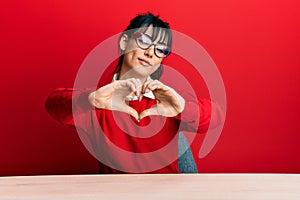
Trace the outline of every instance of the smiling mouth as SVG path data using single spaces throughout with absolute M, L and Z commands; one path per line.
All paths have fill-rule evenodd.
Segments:
M 151 66 L 151 64 L 147 61 L 143 59 L 139 58 L 138 59 L 141 65 L 146 66 Z

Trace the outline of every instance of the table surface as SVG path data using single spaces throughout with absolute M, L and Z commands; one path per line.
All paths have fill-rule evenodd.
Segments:
M 92 199 L 128 199 L 132 200 L 136 199 L 145 200 L 149 199 L 153 200 L 160 199 L 184 200 L 193 199 L 207 199 L 211 200 L 218 199 L 239 199 L 237 200 L 246 199 L 261 199 L 265 200 L 270 199 L 295 199 L 300 200 L 300 174 L 145 174 L 141 175 L 78 175 L 22 176 L 0 177 L 0 199 L 8 200 L 13 199 L 31 200 L 34 199 L 40 200 L 47 199 L 63 200 Z

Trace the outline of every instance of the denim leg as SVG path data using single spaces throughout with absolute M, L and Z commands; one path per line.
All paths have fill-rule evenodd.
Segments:
M 179 158 L 178 159 L 178 166 L 181 173 L 198 173 L 198 170 L 192 153 L 188 143 L 184 135 L 180 131 L 178 138 L 178 154 Z

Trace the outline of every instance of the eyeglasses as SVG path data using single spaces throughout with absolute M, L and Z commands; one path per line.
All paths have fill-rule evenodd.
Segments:
M 163 44 L 154 44 L 151 38 L 147 35 L 139 32 L 135 32 L 134 34 L 135 40 L 139 48 L 145 50 L 149 48 L 153 45 L 154 45 L 154 52 L 157 57 L 162 58 L 166 57 L 170 54 L 171 50 L 167 45 Z

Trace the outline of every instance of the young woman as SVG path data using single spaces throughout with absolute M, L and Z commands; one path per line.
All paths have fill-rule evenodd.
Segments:
M 108 73 L 101 81 L 96 91 L 73 89 L 58 89 L 49 96 L 46 102 L 46 109 L 53 118 L 64 124 L 76 127 L 88 145 L 90 150 L 99 161 L 100 173 L 180 173 L 178 166 L 178 132 L 183 131 L 191 131 L 201 133 L 205 133 L 209 126 L 212 113 L 220 116 L 215 118 L 221 120 L 213 122 L 216 126 L 222 119 L 222 111 L 218 109 L 212 111 L 211 101 L 203 99 L 199 100 L 195 97 L 178 91 L 159 81 L 162 74 L 162 60 L 171 53 L 172 35 L 169 25 L 157 16 L 148 13 L 137 16 L 131 20 L 129 25 L 119 38 L 120 59 L 114 73 Z M 194 119 L 200 114 L 200 119 Z

